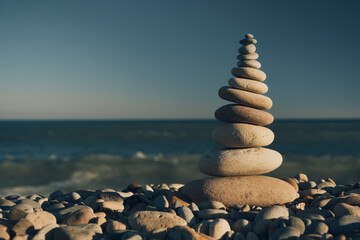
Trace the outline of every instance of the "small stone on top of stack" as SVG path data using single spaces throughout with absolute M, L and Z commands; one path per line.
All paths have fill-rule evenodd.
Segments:
M 260 70 L 261 64 L 257 60 L 259 56 L 255 51 L 257 41 L 252 34 L 246 34 L 245 38 L 239 42 L 243 45 L 239 50 L 237 67 L 232 69 L 231 73 L 234 77 L 228 81 L 229 86 L 219 88 L 219 97 L 232 103 L 216 109 L 215 118 L 224 123 L 213 130 L 212 135 L 213 141 L 226 148 L 212 150 L 201 157 L 198 164 L 200 172 L 216 178 L 199 179 L 186 184 L 182 191 L 194 202 L 210 200 L 220 201 L 229 207 L 235 205 L 254 205 L 263 207 L 292 202 L 297 196 L 295 189 L 288 183 L 279 179 L 260 175 L 277 169 L 282 164 L 282 157 L 280 153 L 263 147 L 271 144 L 275 138 L 272 131 L 264 126 L 271 124 L 275 118 L 265 110 L 272 108 L 272 101 L 269 97 L 262 95 L 268 91 L 267 85 L 263 82 L 266 78 L 266 74 Z

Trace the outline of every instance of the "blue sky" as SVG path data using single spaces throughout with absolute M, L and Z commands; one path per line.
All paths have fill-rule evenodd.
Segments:
M 257 48 L 264 71 L 268 77 L 265 83 L 270 87 L 267 95 L 273 99 L 274 105 L 270 112 L 277 118 L 360 118 L 360 79 L 358 71 L 360 62 L 360 1 L 354 1 L 183 1 L 112 1 L 74 0 L 51 1 L 5 0 L 0 2 L 0 119 L 106 119 L 213 118 L 214 110 L 228 102 L 218 98 L 217 91 L 231 76 L 230 71 L 236 64 L 237 50 L 240 46 L 238 41 L 248 32 L 253 33 L 258 41 Z

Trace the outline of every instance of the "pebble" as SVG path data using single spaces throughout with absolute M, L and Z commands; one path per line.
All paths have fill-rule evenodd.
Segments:
M 241 60 L 243 61 L 238 61 L 237 64 L 238 67 L 248 67 L 256 69 L 260 69 L 261 67 L 261 63 L 256 60 Z
M 91 208 L 84 208 L 84 209 L 80 209 L 70 214 L 64 219 L 63 224 L 70 225 L 70 226 L 74 225 L 85 224 L 89 223 L 90 220 L 94 218 L 96 218 L 96 216 Z
M 266 173 L 272 171 L 276 169 L 280 166 L 282 162 L 282 158 L 281 154 L 275 151 L 270 149 L 257 147 L 258 148 L 234 149 L 221 149 L 211 150 L 201 157 L 198 163 L 198 167 L 201 172 L 207 175 L 216 176 L 227 176 L 250 175 L 261 174 Z
M 122 202 L 116 201 L 104 201 L 99 203 L 99 208 L 100 210 L 109 211 L 113 211 L 122 212 L 124 210 L 124 206 Z
M 275 206 L 267 208 L 266 208 L 260 211 L 257 215 L 255 219 L 255 222 L 258 222 L 262 220 L 268 219 L 287 218 L 288 218 L 290 213 L 288 208 L 280 206 Z
M 225 206 L 230 207 L 236 204 L 241 205 L 249 204 L 264 207 L 291 202 L 296 198 L 297 194 L 291 185 L 281 180 L 275 178 L 264 176 L 240 176 L 236 177 L 225 177 L 210 179 L 201 179 L 190 182 L 182 189 L 182 193 L 184 194 L 196 203 L 207 200 L 221 201 Z
M 357 232 L 360 228 L 360 217 L 349 215 L 345 215 L 347 216 L 343 216 L 335 220 L 330 227 L 330 229 L 331 233 L 336 234 L 336 235 L 349 233 L 353 232 Z
M 160 228 L 170 228 L 178 225 L 185 226 L 187 225 L 187 221 L 182 218 L 173 214 L 164 212 L 152 211 L 139 211 L 130 215 L 128 221 L 130 226 L 134 229 L 140 231 L 150 232 L 155 229 Z
M 318 221 L 314 221 L 316 222 L 311 223 L 309 227 L 306 229 L 306 233 L 317 234 L 322 235 L 326 234 L 329 230 L 329 227 L 324 222 Z
M 127 225 L 124 223 L 119 221 L 113 220 L 109 220 L 106 225 L 106 232 L 110 234 L 111 233 L 117 230 L 125 230 L 127 229 Z
M 209 236 L 213 237 L 217 239 L 220 239 L 226 232 L 231 231 L 231 228 L 229 224 L 225 219 L 221 218 L 218 218 L 209 224 Z
M 155 198 L 153 203 L 155 207 L 159 210 L 162 210 L 166 208 L 169 208 L 169 203 L 167 199 L 164 195 L 160 195 Z
M 262 126 L 271 124 L 274 120 L 274 116 L 269 113 L 264 111 L 249 107 L 236 104 L 228 104 L 230 105 L 225 105 L 219 108 L 215 111 L 215 118 L 220 121 L 226 122 L 241 123 L 249 123 Z
M 306 174 L 302 173 L 298 173 L 295 177 L 299 182 L 307 182 L 308 180 L 308 178 Z
M 213 130 L 212 135 L 212 140 L 216 143 L 223 146 L 236 148 L 249 147 L 259 147 L 266 146 L 272 143 L 274 139 L 274 133 L 270 129 L 260 126 L 253 125 L 241 123 L 227 123 L 218 126 Z
M 256 44 L 257 42 L 257 40 L 253 38 L 249 38 L 251 39 L 244 39 L 240 40 L 240 44 L 244 45 L 251 44 Z
M 203 209 L 221 209 L 225 210 L 226 208 L 224 204 L 218 201 L 204 201 L 197 204 L 198 208 L 202 210 Z
M 338 218 L 346 215 L 350 215 L 360 217 L 360 207 L 356 206 L 353 206 L 349 204 L 345 203 L 339 203 L 335 205 L 334 210 L 335 216 Z
M 26 214 L 34 212 L 34 210 L 32 206 L 27 204 L 18 204 L 14 206 L 13 206 L 10 211 L 8 215 L 8 219 L 11 221 L 17 221 L 25 216 Z
M 231 87 L 251 92 L 260 94 L 264 94 L 268 91 L 268 87 L 265 83 L 249 79 L 241 78 L 230 78 L 228 81 L 228 83 Z
M 35 230 L 39 230 L 45 226 L 49 224 L 56 224 L 56 217 L 52 214 L 46 211 L 38 211 L 30 213 L 29 213 L 25 215 L 24 219 L 28 220 L 33 226 Z
M 252 225 L 250 221 L 246 219 L 237 219 L 234 223 L 232 227 L 232 229 L 236 232 L 241 232 L 245 234 L 247 234 L 250 230 L 251 232 L 252 226 Z
M 101 235 L 102 231 L 101 227 L 95 224 L 83 224 L 85 225 L 67 226 L 62 226 L 59 228 L 55 228 L 53 231 L 53 240 L 87 240 L 97 238 L 94 236 Z
M 183 206 L 184 207 L 179 207 L 177 210 L 177 215 L 182 218 L 185 219 L 189 226 L 194 226 L 197 222 L 195 217 L 193 213 L 190 208 Z
M 245 45 L 239 48 L 238 52 L 241 54 L 246 54 L 255 53 L 256 49 L 255 45 L 253 44 L 249 44 Z
M 237 59 L 240 60 L 255 60 L 259 58 L 259 55 L 256 53 L 250 53 L 248 54 L 242 54 L 237 56 Z
M 220 209 L 203 209 L 199 211 L 197 215 L 199 218 L 205 220 L 219 218 L 226 218 L 228 216 L 228 212 L 226 210 Z
M 236 67 L 238 68 L 234 68 L 231 70 L 231 74 L 236 77 L 245 78 L 260 81 L 265 81 L 266 77 L 266 74 L 262 71 L 261 70 L 248 67 Z M 247 54 L 246 55 L 242 55 L 242 56 L 246 56 L 251 54 Z M 257 53 L 252 53 L 255 54 Z
M 242 90 L 225 86 L 220 88 L 218 93 L 221 98 L 225 100 L 229 101 L 242 105 L 259 109 L 263 110 L 267 110 L 271 108 L 273 103 L 272 100 L 268 97 L 263 95 Z

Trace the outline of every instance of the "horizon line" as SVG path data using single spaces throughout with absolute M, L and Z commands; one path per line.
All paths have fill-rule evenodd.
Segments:
M 35 119 L 37 118 L 12 118 L 6 119 L 8 118 L 0 119 L 1 122 L 10 121 L 213 121 L 220 121 L 214 118 L 41 118 Z M 275 121 L 277 120 L 284 121 L 288 121 L 295 120 L 293 121 L 302 120 L 304 121 L 309 120 L 314 120 L 312 121 L 321 120 L 335 120 L 333 121 L 339 120 L 337 121 L 346 120 L 360 120 L 360 117 L 337 117 L 339 118 L 331 117 L 318 117 L 314 118 L 310 117 L 304 118 L 285 118 L 281 117 L 279 118 L 275 118 L 274 122 Z

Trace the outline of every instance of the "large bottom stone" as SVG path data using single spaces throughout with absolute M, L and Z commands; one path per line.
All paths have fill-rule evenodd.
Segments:
M 226 206 L 230 207 L 236 204 L 241 205 L 246 205 L 244 204 L 266 207 L 291 202 L 296 199 L 297 194 L 293 187 L 285 181 L 267 176 L 239 176 L 237 177 L 224 177 L 208 179 L 203 179 L 195 180 L 185 185 L 182 189 L 182 193 L 189 197 L 193 202 L 197 203 L 208 200 L 213 200 L 221 202 Z

